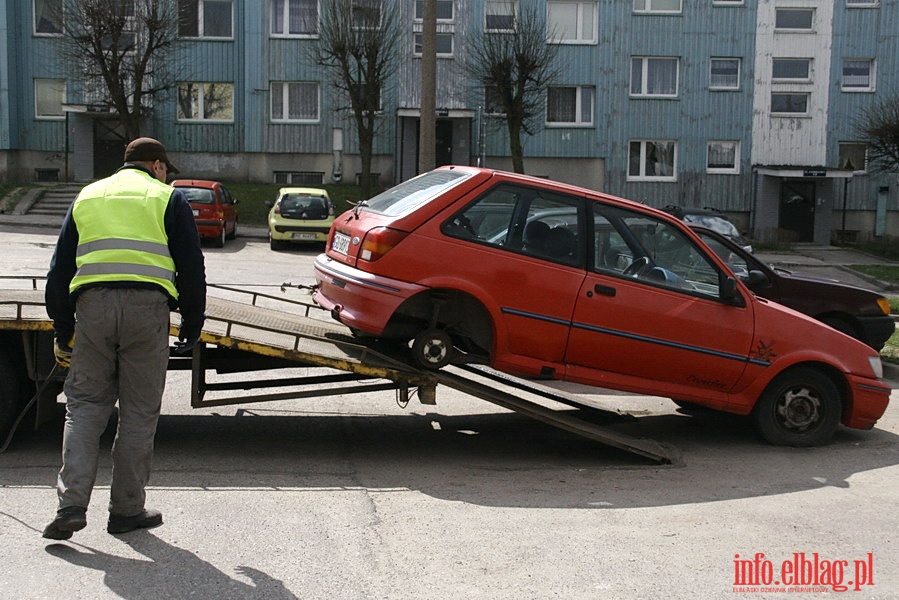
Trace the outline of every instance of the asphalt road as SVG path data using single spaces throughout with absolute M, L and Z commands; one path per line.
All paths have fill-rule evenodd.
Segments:
M 899 598 L 897 491 L 899 487 L 899 399 L 895 390 L 888 413 L 872 431 L 840 430 L 830 446 L 808 449 L 778 448 L 761 443 L 743 419 L 718 414 L 684 415 L 668 400 L 558 384 L 588 402 L 626 410 L 638 418 L 615 427 L 663 443 L 679 457 L 673 466 L 660 466 L 544 425 L 448 389 L 439 388 L 437 406 L 399 405 L 391 391 L 196 410 L 189 407 L 188 374 L 171 372 L 164 401 L 148 504 L 164 512 L 162 527 L 115 536 L 105 533 L 110 461 L 103 458 L 86 528 L 65 543 L 41 539 L 40 532 L 55 512 L 55 474 L 58 469 L 61 421 L 18 437 L 0 460 L 0 598 L 217 598 L 384 599 L 481 598 L 487 599 L 812 598 L 846 584 L 852 597 L 874 599 Z M 241 238 L 221 249 L 206 248 L 209 281 L 248 284 L 277 294 L 282 282 L 309 283 L 314 248 L 273 254 L 264 240 Z M 54 231 L 0 226 L 4 242 L 2 274 L 44 275 L 55 239 Z M 776 593 L 759 591 L 792 570 L 806 575 L 805 591 Z

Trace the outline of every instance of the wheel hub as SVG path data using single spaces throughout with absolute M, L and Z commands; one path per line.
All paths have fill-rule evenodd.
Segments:
M 442 340 L 436 339 L 432 339 L 425 343 L 423 350 L 424 355 L 427 361 L 433 364 L 439 364 L 444 360 L 448 352 L 448 348 Z
M 820 419 L 821 400 L 806 387 L 798 390 L 786 392 L 781 399 L 777 411 L 785 428 L 802 431 L 817 423 Z

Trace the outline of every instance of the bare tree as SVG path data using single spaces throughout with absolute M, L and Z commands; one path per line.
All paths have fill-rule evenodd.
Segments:
M 130 140 L 140 136 L 142 123 L 152 111 L 154 97 L 160 99 L 173 87 L 175 67 L 168 59 L 178 38 L 178 13 L 177 0 L 60 0 L 61 14 L 56 18 L 62 29 L 60 48 L 61 57 L 75 72 L 80 73 L 84 88 L 84 95 L 91 102 L 108 104 L 117 114 L 125 135 Z
M 867 155 L 869 167 L 872 171 L 891 172 L 899 172 L 899 95 L 884 100 L 877 104 L 862 111 L 861 116 L 856 126 L 857 131 L 867 144 Z
M 486 101 L 489 105 L 489 112 L 503 115 L 509 137 L 514 172 L 524 173 L 522 136 L 534 134 L 542 116 L 546 90 L 549 84 L 558 77 L 559 69 L 556 65 L 558 46 L 547 42 L 553 37 L 547 29 L 545 17 L 536 6 L 522 8 L 515 17 L 513 29 L 508 31 L 483 31 L 473 34 L 469 41 L 469 53 L 465 68 L 484 88 Z
M 378 127 L 382 93 L 395 70 L 400 36 L 396 11 L 385 10 L 381 0 L 331 0 L 321 3 L 320 35 L 318 44 L 315 48 L 315 61 L 330 71 L 333 85 L 337 92 L 337 102 L 345 102 L 339 108 L 350 113 L 355 123 L 361 158 L 361 189 L 363 197 L 369 197 L 372 193 L 373 182 L 371 176 L 374 142 Z

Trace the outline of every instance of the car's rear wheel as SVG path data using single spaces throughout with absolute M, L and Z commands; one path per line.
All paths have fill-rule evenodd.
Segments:
M 416 365 L 429 370 L 438 370 L 451 362 L 454 352 L 452 337 L 443 329 L 430 328 L 423 331 L 416 335 L 411 345 L 412 358 Z
M 772 444 L 804 447 L 821 445 L 828 442 L 839 426 L 842 409 L 839 392 L 833 381 L 822 372 L 813 368 L 799 367 L 782 374 L 773 380 L 762 394 L 752 413 L 752 418 L 758 432 L 767 441 Z
M 285 242 L 271 238 L 270 239 L 270 249 L 274 251 L 282 250 L 285 246 Z
M 231 232 L 226 237 L 226 239 L 231 240 L 232 240 L 236 239 L 237 235 L 238 221 L 235 219 Z
M 224 223 L 219 233 L 213 240 L 213 245 L 218 248 L 224 247 L 226 238 L 226 231 Z

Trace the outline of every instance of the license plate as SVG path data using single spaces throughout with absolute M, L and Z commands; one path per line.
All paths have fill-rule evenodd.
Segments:
M 332 250 L 341 254 L 347 255 L 350 242 L 350 238 L 348 235 L 337 232 L 335 232 L 332 243 Z
M 193 209 L 192 212 L 194 217 L 200 216 L 199 215 L 199 210 L 195 209 Z
M 317 236 L 313 233 L 305 233 L 299 232 L 301 233 L 293 233 L 292 238 L 296 240 L 315 240 Z

